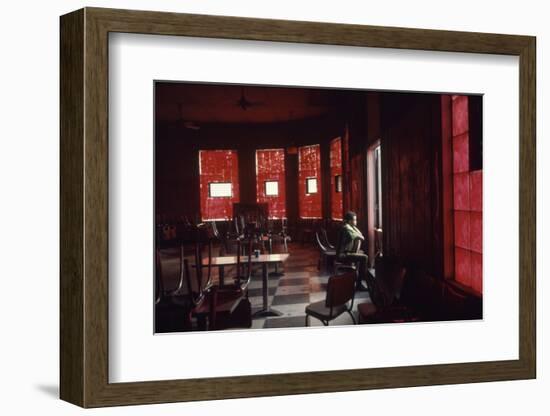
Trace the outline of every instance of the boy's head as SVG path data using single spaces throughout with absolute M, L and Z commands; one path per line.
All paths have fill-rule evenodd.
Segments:
M 344 218 L 344 222 L 345 222 L 354 226 L 358 225 L 357 224 L 357 217 L 356 213 L 352 211 L 349 211 L 345 213 Z

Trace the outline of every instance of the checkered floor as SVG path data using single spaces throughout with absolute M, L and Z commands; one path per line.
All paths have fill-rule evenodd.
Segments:
M 253 319 L 252 329 L 269 328 L 305 327 L 305 308 L 309 303 L 324 300 L 326 295 L 326 286 L 329 276 L 317 270 L 318 250 L 312 245 L 302 245 L 298 243 L 291 243 L 289 247 L 290 256 L 283 267 L 279 266 L 278 270 L 283 273 L 283 276 L 269 276 L 269 303 L 271 308 L 281 313 L 278 317 L 259 318 Z M 262 291 L 262 276 L 261 269 L 257 269 L 249 286 L 249 297 L 252 307 L 252 313 L 261 309 L 263 304 Z M 163 257 L 163 272 L 164 280 L 172 281 L 172 284 L 168 283 L 167 288 L 171 287 L 177 280 L 177 255 L 166 253 Z M 369 301 L 368 291 L 357 291 L 355 297 L 353 313 L 357 319 L 357 304 Z M 348 325 L 353 323 L 351 317 L 347 314 L 344 314 L 330 322 L 330 326 L 339 325 Z M 310 317 L 310 326 L 322 326 L 323 324 L 315 318 Z M 231 269 L 227 269 L 225 274 L 231 277 Z M 270 272 L 275 271 L 272 266 Z
M 299 327 L 305 326 L 305 308 L 309 303 L 324 300 L 326 296 L 326 287 L 329 276 L 319 272 L 317 268 L 318 254 L 317 250 L 311 246 L 303 246 L 293 243 L 289 249 L 290 255 L 282 270 L 285 274 L 281 277 L 269 276 L 269 303 L 273 309 L 281 313 L 280 317 L 253 319 L 253 328 L 276 328 Z M 262 308 L 262 281 L 261 274 L 258 270 L 249 287 L 249 297 L 254 312 Z M 356 304 L 369 301 L 368 292 L 359 290 L 356 294 L 353 313 L 357 319 Z M 329 325 L 347 325 L 353 323 L 351 317 L 347 314 L 344 314 L 332 321 Z M 323 326 L 321 322 L 314 318 L 310 318 L 310 326 Z

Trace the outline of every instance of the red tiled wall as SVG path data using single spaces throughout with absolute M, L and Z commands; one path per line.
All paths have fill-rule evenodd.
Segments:
M 233 215 L 233 203 L 239 202 L 238 159 L 238 155 L 236 151 L 230 150 L 203 150 L 199 152 L 200 174 L 200 204 L 202 220 L 227 219 L 231 219 Z M 223 197 L 213 198 L 209 197 L 209 184 L 213 182 L 232 182 L 232 197 Z
M 299 214 L 300 218 L 322 218 L 322 207 L 321 162 L 320 145 L 307 146 L 300 147 L 298 155 L 299 159 L 298 167 L 299 173 L 299 181 L 298 185 L 299 199 Z M 312 177 L 317 177 L 317 193 L 313 194 L 306 194 L 306 179 Z
M 336 192 L 336 181 L 335 177 L 338 175 L 342 176 L 342 142 L 341 138 L 336 138 L 331 141 L 330 146 L 330 164 L 331 186 L 331 217 L 335 220 L 343 220 L 343 200 L 342 196 L 343 192 Z
M 284 149 L 272 149 L 268 150 L 256 150 L 256 194 L 258 203 L 267 203 L 269 208 L 269 218 L 282 218 L 286 217 L 285 157 L 285 153 Z M 278 196 L 265 196 L 265 181 L 278 181 Z
M 460 283 L 471 288 L 480 293 L 482 292 L 482 170 L 470 171 L 469 144 L 468 96 L 452 96 L 452 129 L 453 179 L 455 254 L 455 279 Z

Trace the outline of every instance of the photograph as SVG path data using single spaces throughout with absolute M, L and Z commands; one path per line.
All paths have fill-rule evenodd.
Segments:
M 151 253 L 155 260 L 153 305 L 142 305 L 154 311 L 154 334 L 198 331 L 247 330 L 479 320 L 483 317 L 483 94 L 347 89 L 308 86 L 239 84 L 154 80 L 154 211 L 155 243 Z
M 459 415 L 475 405 L 484 412 L 517 412 L 517 388 L 535 408 L 547 386 L 540 382 L 540 287 L 540 221 L 537 138 L 541 50 L 545 26 L 540 13 L 531 21 L 528 7 L 505 10 L 494 20 L 494 7 L 457 8 L 451 17 L 433 7 L 415 7 L 399 18 L 396 7 L 380 4 L 362 16 L 360 8 L 345 18 L 336 9 L 329 14 L 293 3 L 292 13 L 231 9 L 153 8 L 117 9 L 92 6 L 40 14 L 42 34 L 51 32 L 52 49 L 45 48 L 43 36 L 21 34 L 41 47 L 23 57 L 29 69 L 41 56 L 60 56 L 40 85 L 59 100 L 59 108 L 47 106 L 50 122 L 18 122 L 13 125 L 26 150 L 18 152 L 31 160 L 9 166 L 7 178 L 45 161 L 45 150 L 28 152 L 30 139 L 38 150 L 49 142 L 42 132 L 59 133 L 50 174 L 60 190 L 54 209 L 58 221 L 41 221 L 42 226 L 58 225 L 58 254 L 37 249 L 36 264 L 58 264 L 57 285 L 40 277 L 40 312 L 46 312 L 45 301 L 56 305 L 46 315 L 33 313 L 16 326 L 36 338 L 36 330 L 55 335 L 35 366 L 14 366 L 15 375 L 33 381 L 42 396 L 56 394 L 66 408 L 145 409 L 142 405 L 179 406 L 197 413 L 243 411 L 243 402 L 260 403 L 249 410 L 281 414 L 299 408 L 341 412 L 343 397 L 351 398 L 350 406 L 388 413 L 388 394 L 395 414 L 418 408 L 426 415 L 450 406 Z M 12 274 L 17 279 L 30 259 L 24 223 L 11 221 L 15 228 L 5 235 L 21 237 L 9 243 L 22 258 Z M 34 209 L 42 194 L 17 185 L 16 209 Z M 23 109 L 20 83 L 15 83 L 12 107 Z M 22 389 L 12 404 L 29 403 L 29 389 Z M 22 310 L 15 296 L 7 310 Z M 58 323 L 58 331 L 51 331 L 45 321 Z M 60 20 L 57 33 L 48 18 Z M 44 179 L 42 170 L 30 182 Z M 45 183 L 40 192 L 53 194 Z M 38 125 L 41 134 L 27 132 Z

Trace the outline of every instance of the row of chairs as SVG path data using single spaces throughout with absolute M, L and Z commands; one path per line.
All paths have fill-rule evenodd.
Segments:
M 187 251 L 184 244 L 180 244 L 178 257 L 179 267 L 179 279 L 175 288 L 166 289 L 164 283 L 160 249 L 156 253 L 156 270 L 155 327 L 156 332 L 166 332 L 188 330 L 194 329 L 192 321 L 196 321 L 197 329 L 209 330 L 224 329 L 230 327 L 251 327 L 251 308 L 248 299 L 248 288 L 252 275 L 252 249 L 250 240 L 246 249 L 245 262 L 241 262 L 241 256 L 237 256 L 237 262 L 234 275 L 229 284 L 222 285 L 218 282 L 214 282 L 212 270 L 213 244 L 216 238 L 212 224 L 204 223 L 195 227 L 195 241 Z M 192 256 L 186 255 L 192 250 Z M 238 252 L 242 252 L 239 246 Z

